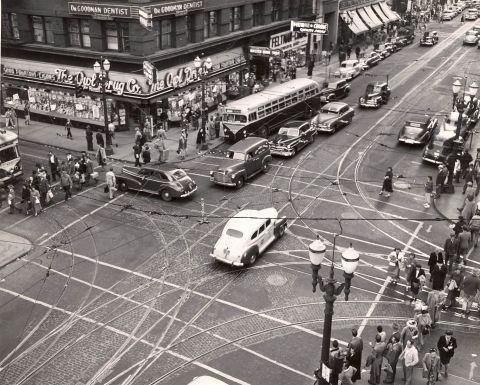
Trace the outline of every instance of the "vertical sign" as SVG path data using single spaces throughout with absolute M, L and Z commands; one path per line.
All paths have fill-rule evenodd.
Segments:
M 146 10 L 143 8 L 139 8 L 139 20 L 141 25 L 148 30 L 151 31 L 153 26 L 152 18 L 152 14 L 151 12 Z

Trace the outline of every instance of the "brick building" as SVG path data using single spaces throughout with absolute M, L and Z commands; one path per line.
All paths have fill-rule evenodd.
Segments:
M 108 118 L 121 129 L 130 129 L 143 122 L 146 116 L 156 117 L 162 111 L 168 111 L 172 123 L 177 122 L 182 109 L 198 107 L 200 78 L 193 64 L 195 57 L 210 58 L 213 65 L 206 78 L 206 102 L 212 109 L 219 103 L 239 96 L 245 81 L 244 74 L 256 59 L 259 63 L 257 70 L 271 59 L 248 48 L 259 47 L 286 49 L 293 39 L 288 34 L 290 19 L 315 19 L 323 14 L 322 0 L 223 0 L 179 0 L 175 2 L 158 2 L 146 0 L 125 0 L 90 2 L 53 2 L 49 0 L 2 0 L 2 106 L 14 107 L 21 116 L 25 105 L 29 103 L 32 119 L 46 120 L 63 125 L 68 117 L 77 126 L 103 126 L 103 108 L 99 83 L 95 81 L 93 63 L 106 58 L 110 61 L 109 81 L 106 85 Z M 327 9 L 335 29 L 338 17 L 338 0 L 327 0 Z M 75 93 L 75 87 L 82 87 L 82 93 Z M 272 41 L 280 45 L 272 47 Z

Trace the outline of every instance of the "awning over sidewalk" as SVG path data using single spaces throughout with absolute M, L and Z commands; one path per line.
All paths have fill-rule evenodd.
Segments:
M 380 2 L 379 5 L 382 10 L 386 16 L 387 16 L 390 21 L 395 21 L 399 20 L 399 18 L 398 14 L 395 14 L 391 9 L 386 3 L 387 2 Z
M 350 29 L 353 33 L 357 35 L 365 32 L 368 31 L 368 27 L 364 24 L 357 13 L 357 12 L 353 11 L 349 11 L 347 12 L 343 12 L 339 15 L 345 23 Z
M 359 8 L 356 10 L 362 20 L 370 29 L 374 29 L 379 27 L 384 24 L 383 23 L 379 23 L 371 18 L 366 11 L 365 8 L 361 7 L 363 8 Z
M 389 23 L 390 21 L 390 20 L 384 13 L 380 7 L 378 3 L 372 5 L 372 8 L 380 19 L 381 19 L 383 23 Z
M 377 16 L 371 7 L 372 6 L 366 6 L 364 8 L 366 12 L 372 21 L 374 21 L 376 25 L 376 27 L 379 27 L 383 25 L 383 23 L 381 19 Z

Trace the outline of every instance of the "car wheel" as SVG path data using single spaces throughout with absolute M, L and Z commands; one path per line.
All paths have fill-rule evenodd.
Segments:
M 309 139 L 309 143 L 312 144 L 315 142 L 315 134 L 312 134 Z
M 345 91 L 345 96 L 348 96 L 350 92 L 350 89 L 347 88 Z
M 259 132 L 259 136 L 263 138 L 268 138 L 268 131 L 266 127 L 261 127 Z
M 170 193 L 166 188 L 165 190 L 161 191 L 160 195 L 162 200 L 167 201 L 171 201 L 172 199 L 172 197 Z
M 253 265 L 256 261 L 258 257 L 258 253 L 257 251 L 253 251 L 249 259 L 248 265 Z
M 332 135 L 335 134 L 336 130 L 336 126 L 334 125 L 332 125 L 331 130 L 331 132 L 330 132 Z
M 235 182 L 235 186 L 237 189 L 241 189 L 239 188 L 243 187 L 244 183 L 244 178 L 245 177 L 241 176 L 237 178 Z
M 265 160 L 265 162 L 263 164 L 262 169 L 264 173 L 268 172 L 270 168 L 270 162 L 269 160 Z
M 286 229 L 286 224 L 282 226 L 281 226 L 278 231 L 278 238 L 282 238 L 285 233 Z
M 297 149 L 294 147 L 292 150 L 292 155 L 290 156 L 294 157 L 296 155 Z
M 118 189 L 123 192 L 126 192 L 128 190 L 128 186 L 125 181 L 121 181 L 118 185 Z

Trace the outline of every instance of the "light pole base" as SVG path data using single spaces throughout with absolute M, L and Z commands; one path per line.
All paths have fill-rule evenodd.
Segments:
M 111 155 L 115 154 L 114 153 L 113 149 L 111 145 L 107 145 L 105 149 L 105 153 L 107 156 Z

